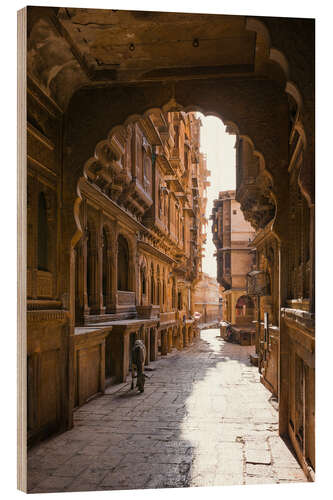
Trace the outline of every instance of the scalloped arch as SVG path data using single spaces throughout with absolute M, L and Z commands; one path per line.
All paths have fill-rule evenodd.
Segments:
M 129 115 L 122 124 L 118 124 L 112 127 L 107 135 L 107 138 L 98 142 L 95 148 L 94 156 L 89 158 L 85 163 L 83 169 L 83 175 L 87 180 L 89 168 L 93 166 L 97 167 L 98 172 L 98 163 L 102 163 L 107 168 L 110 162 L 115 160 L 118 162 L 121 157 L 121 153 L 120 149 L 115 151 L 115 142 L 113 138 L 116 133 L 119 133 L 125 137 L 127 127 L 131 124 L 140 121 L 143 117 L 146 118 L 155 113 L 160 113 L 167 110 L 171 110 L 175 99 L 173 97 L 160 107 L 147 108 L 142 115 L 138 114 Z M 209 110 L 204 110 L 201 106 L 193 105 L 189 105 L 185 107 L 177 103 L 178 110 L 186 113 L 193 112 L 199 112 L 205 116 L 211 116 L 220 119 L 227 128 L 228 133 L 234 134 L 236 138 L 235 147 L 241 139 L 247 141 L 250 145 L 253 153 L 259 160 L 259 175 L 266 177 L 272 200 L 277 207 L 277 199 L 274 190 L 274 186 L 272 174 L 267 170 L 264 155 L 257 149 L 251 137 L 245 134 L 240 134 L 238 123 L 228 120 L 224 122 L 222 114 Z
M 270 35 L 268 29 L 263 22 L 256 18 L 249 17 L 246 21 L 246 29 L 250 31 L 254 31 L 258 34 L 260 34 L 265 43 L 269 59 L 280 66 L 286 78 L 285 91 L 288 95 L 292 96 L 298 107 L 298 115 L 297 119 L 300 120 L 299 116 L 303 107 L 303 100 L 302 95 L 298 87 L 294 82 L 290 80 L 291 76 L 289 61 L 284 53 L 275 47 L 273 47 Z M 304 148 L 306 144 L 306 139 L 304 133 Z
M 125 133 L 127 126 L 138 121 L 144 117 L 148 117 L 154 113 L 160 113 L 161 111 L 168 112 L 173 112 L 168 105 L 169 100 L 167 103 L 160 108 L 155 107 L 153 108 L 149 108 L 141 114 L 143 115 L 135 114 L 128 116 L 123 124 L 118 124 L 111 128 L 107 136 L 107 138 L 98 142 L 95 148 L 94 156 L 89 158 L 84 165 L 84 175 L 87 176 L 87 169 L 95 163 L 104 159 L 107 154 L 106 148 L 110 148 L 112 146 L 108 143 L 117 132 Z M 255 146 L 251 138 L 246 135 L 239 135 L 239 127 L 236 122 L 228 120 L 224 121 L 222 115 L 213 111 L 207 111 L 200 106 L 192 105 L 184 107 L 180 105 L 178 111 L 182 111 L 186 113 L 193 112 L 199 112 L 205 116 L 212 116 L 221 120 L 226 127 L 228 133 L 236 136 L 236 145 L 238 142 L 239 138 L 244 138 L 251 144 L 255 154 L 261 159 L 261 164 L 264 168 L 265 162 L 263 154 L 259 151 L 255 149 Z M 103 164 L 107 166 L 108 158 L 106 158 L 106 162 Z

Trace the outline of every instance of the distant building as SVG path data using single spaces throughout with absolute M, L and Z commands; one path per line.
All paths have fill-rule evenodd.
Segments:
M 212 223 L 213 241 L 216 247 L 217 267 L 217 280 L 223 288 L 223 319 L 232 325 L 243 326 L 252 324 L 254 317 L 254 304 L 252 298 L 247 295 L 247 273 L 251 270 L 255 260 L 255 251 L 250 247 L 250 243 L 254 237 L 255 232 L 250 223 L 245 221 L 240 205 L 235 199 L 235 190 L 224 191 L 219 193 L 219 198 L 214 203 L 211 219 Z
M 195 288 L 193 299 L 194 301 L 194 310 L 202 315 L 199 320 L 199 324 L 211 324 L 222 320 L 222 289 L 219 283 L 212 277 L 205 273 L 203 273 L 200 280 Z

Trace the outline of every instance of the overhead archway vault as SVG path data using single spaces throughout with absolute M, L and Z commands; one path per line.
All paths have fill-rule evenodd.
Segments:
M 60 380 L 54 408 L 60 408 L 59 414 L 49 408 L 47 416 L 53 429 L 68 428 L 72 422 L 74 378 L 75 315 L 92 316 L 91 321 L 99 321 L 104 313 L 135 318 L 141 289 L 141 313 L 150 314 L 162 306 L 161 314 L 176 314 L 185 320 L 181 327 L 186 332 L 185 306 L 191 307 L 186 288 L 192 277 L 165 249 L 158 251 L 159 229 L 149 235 L 151 246 L 149 259 L 140 283 L 138 247 L 144 252 L 148 245 L 149 217 L 143 218 L 153 201 L 151 194 L 155 189 L 156 212 L 168 218 L 164 196 L 168 188 L 160 177 L 152 186 L 153 163 L 162 149 L 159 161 L 164 175 L 162 142 L 167 140 L 166 113 L 176 111 L 179 115 L 195 111 L 221 118 L 230 132 L 236 134 L 236 197 L 246 218 L 257 229 L 256 244 L 262 255 L 271 258 L 270 247 L 274 248 L 272 260 L 274 297 L 265 298 L 271 305 L 279 334 L 278 353 L 280 433 L 292 436 L 297 450 L 297 432 L 308 426 L 305 440 L 308 456 L 314 457 L 314 446 L 310 427 L 314 424 L 314 409 L 309 406 L 301 419 L 295 413 L 295 403 L 290 403 L 300 386 L 308 391 L 305 403 L 314 401 L 314 174 L 314 21 L 305 19 L 255 18 L 243 16 L 207 15 L 87 9 L 27 7 L 28 219 L 34 221 L 39 192 L 45 192 L 47 219 L 53 229 L 55 256 L 52 269 L 37 270 L 34 238 L 29 239 L 28 272 L 29 321 L 35 323 L 30 330 L 44 336 L 46 322 L 52 315 L 52 350 L 58 349 L 64 362 L 54 361 L 54 370 L 47 380 Z M 133 166 L 140 155 L 141 183 L 139 196 L 132 196 L 137 175 L 127 175 L 123 167 L 126 140 Z M 37 373 L 34 356 L 44 355 L 28 332 L 28 352 L 31 373 Z M 117 283 L 117 264 L 128 268 L 127 281 Z M 87 248 L 91 257 L 88 276 L 84 274 L 80 262 L 86 261 Z M 164 324 L 163 352 L 167 351 L 166 340 L 174 334 Z M 140 141 L 130 141 L 136 124 L 141 126 Z M 31 415 L 32 435 L 44 433 Z M 151 327 L 152 345 L 157 350 L 157 325 Z M 75 286 L 82 290 L 79 306 L 75 311 Z M 164 301 L 164 283 L 172 284 L 169 299 Z M 297 373 L 291 372 L 296 355 L 301 359 Z M 181 241 L 180 229 L 185 219 L 173 221 Z M 126 251 L 121 251 L 121 234 L 126 236 Z M 103 218 L 107 212 L 109 220 L 104 232 Z M 103 257 L 106 262 L 111 255 L 113 263 L 101 265 Z M 125 379 L 120 364 L 114 368 Z M 198 229 L 188 223 L 188 233 Z M 93 284 L 96 292 L 86 296 Z M 158 281 L 157 262 L 161 267 Z M 299 449 L 300 459 L 307 459 Z

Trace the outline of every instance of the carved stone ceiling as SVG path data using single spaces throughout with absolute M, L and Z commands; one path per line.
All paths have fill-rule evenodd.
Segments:
M 254 32 L 245 30 L 245 18 L 240 16 L 232 16 L 197 14 L 189 14 L 89 9 L 59 8 L 57 15 L 59 27 L 81 65 L 93 80 L 136 80 L 183 77 L 196 75 L 200 76 L 216 74 L 225 75 L 250 74 L 254 72 L 256 45 L 256 36 Z

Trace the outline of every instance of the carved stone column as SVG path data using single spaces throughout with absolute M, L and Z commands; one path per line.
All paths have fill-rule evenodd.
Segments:
M 96 262 L 97 267 L 96 271 L 97 271 L 96 283 L 97 289 L 96 296 L 97 294 L 97 314 L 104 314 L 105 310 L 103 303 L 103 245 L 104 245 L 102 229 L 102 213 L 100 212 L 98 233 L 97 236 L 97 264 Z
M 178 328 L 179 331 L 178 336 L 179 346 L 179 350 L 182 350 L 184 346 L 184 335 L 183 330 L 184 328 L 181 323 Z
M 172 328 L 169 328 L 168 331 L 168 352 L 170 353 L 172 351 L 173 345 L 173 341 Z
M 88 242 L 88 232 L 86 228 L 84 235 L 82 239 L 82 248 L 83 270 L 83 307 L 84 315 L 88 315 L 90 312 L 87 285 L 88 260 L 88 248 L 87 250 Z
M 89 302 L 90 312 L 96 314 L 99 312 L 99 288 L 98 283 L 99 285 L 98 274 L 98 254 L 97 243 L 96 239 L 90 242 L 90 251 L 87 257 L 89 266 L 89 270 L 90 276 L 89 275 L 90 283 L 90 287 L 88 300 Z
M 189 344 L 192 344 L 193 340 L 193 336 L 192 327 L 189 327 L 189 331 L 188 336 L 189 340 Z
M 75 285 L 76 289 L 75 294 L 75 324 L 77 325 L 83 323 L 83 318 L 85 310 L 84 294 L 85 290 L 85 270 L 83 252 L 83 248 L 85 244 L 84 237 L 78 243 L 76 247 L 75 257 L 76 261 L 75 271 L 76 275 Z
M 109 246 L 104 254 L 105 256 L 106 254 L 106 262 L 102 265 L 105 265 L 106 273 L 106 294 L 104 295 L 104 299 L 103 304 L 107 313 L 112 312 L 112 303 L 113 291 L 112 286 L 113 266 L 112 261 L 114 257 L 113 250 Z
M 150 357 L 150 361 L 155 361 L 157 358 L 157 345 L 158 347 L 157 338 L 158 338 L 157 335 L 158 335 L 156 327 L 150 329 L 151 341 Z
M 279 400 L 279 434 L 284 435 L 288 433 L 289 407 L 289 375 L 290 349 L 289 342 L 290 344 L 287 328 L 284 321 L 281 317 L 281 307 L 285 302 L 287 290 L 286 282 L 287 268 L 287 252 L 286 245 L 281 244 L 280 255 L 280 322 L 280 341 L 279 364 L 279 392 L 278 396 Z
M 166 356 L 168 352 L 168 343 L 167 330 L 162 330 L 161 333 L 161 354 L 164 356 Z
M 183 345 L 184 347 L 188 346 L 188 329 L 186 325 L 185 325 L 182 327 L 183 331 Z
M 144 329 L 145 333 L 145 341 L 146 353 L 145 366 L 147 366 L 149 365 L 150 355 L 150 328 L 146 328 Z
M 117 290 L 118 268 L 118 231 L 117 224 L 115 221 L 112 225 L 112 231 L 110 243 L 111 247 L 110 269 L 111 273 L 110 279 L 111 283 L 110 294 L 110 301 L 109 308 L 110 312 L 114 312 L 116 310 L 117 302 Z

